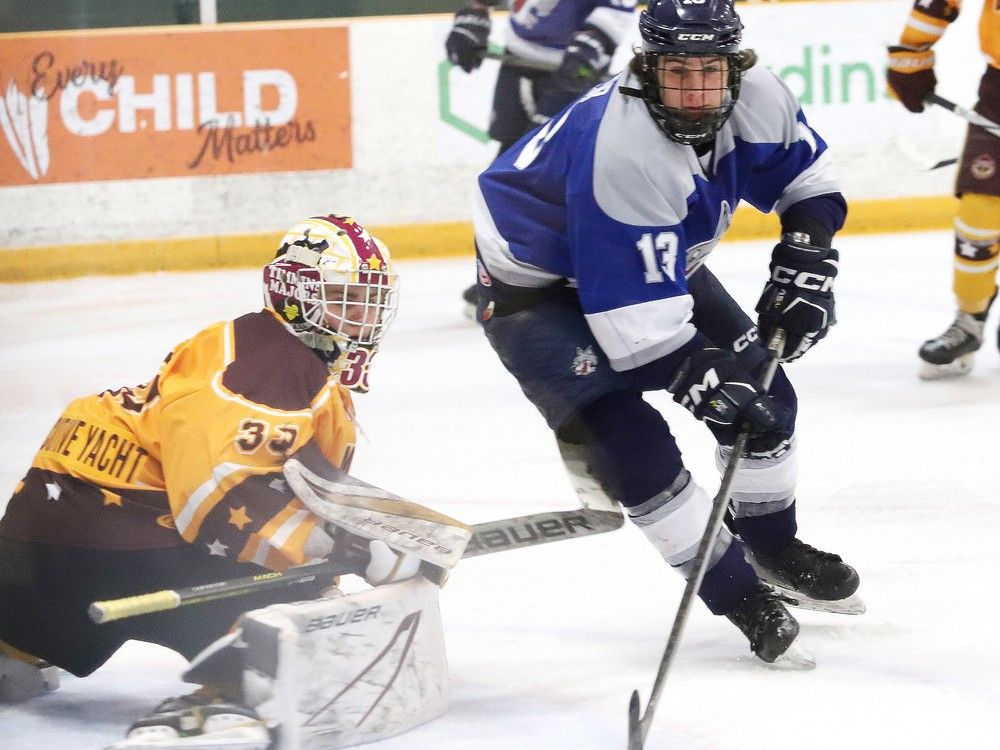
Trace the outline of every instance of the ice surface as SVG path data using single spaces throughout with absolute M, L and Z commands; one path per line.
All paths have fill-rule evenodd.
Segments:
M 973 373 L 960 381 L 927 383 L 916 379 L 918 345 L 944 329 L 952 317 L 949 232 L 839 238 L 838 323 L 829 338 L 788 370 L 800 394 L 800 537 L 839 554 L 859 569 L 868 612 L 859 618 L 800 611 L 801 639 L 818 661 L 816 670 L 800 673 L 770 670 L 754 659 L 733 625 L 696 607 L 648 737 L 647 747 L 707 750 L 793 748 L 973 748 L 995 746 L 1000 724 L 1000 650 L 997 646 L 1000 509 L 996 467 L 1000 413 L 1000 364 L 992 326 Z M 441 597 L 452 678 L 452 707 L 442 719 L 378 746 L 384 748 L 601 750 L 625 746 L 628 695 L 638 687 L 644 706 L 683 585 L 632 526 L 610 534 L 466 560 L 454 572 Z M 363 429 L 354 471 L 361 478 L 470 522 L 572 506 L 572 493 L 545 425 L 502 368 L 479 331 L 461 315 L 460 290 L 475 277 L 470 259 L 403 263 L 402 309 L 372 372 L 372 392 L 356 400 Z M 146 381 L 172 345 L 210 322 L 259 307 L 258 273 L 251 270 L 76 280 L 0 287 L 0 508 L 62 407 L 74 395 Z M 89 679 L 66 677 L 59 692 L 20 706 L 0 708 L 0 749 L 101 748 L 165 696 L 187 690 L 177 679 L 184 660 L 161 647 L 131 643 Z M 708 263 L 747 307 L 752 306 L 765 278 L 770 243 L 725 243 Z M 718 486 L 708 431 L 659 394 L 694 477 L 711 492 Z

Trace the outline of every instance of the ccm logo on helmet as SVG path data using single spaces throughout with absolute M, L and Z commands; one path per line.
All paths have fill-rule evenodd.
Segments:
M 715 39 L 716 35 L 715 34 L 701 33 L 679 33 L 677 39 L 683 41 L 709 41 Z

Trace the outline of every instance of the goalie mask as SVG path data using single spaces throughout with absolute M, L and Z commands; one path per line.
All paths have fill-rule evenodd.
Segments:
M 391 265 L 388 248 L 350 217 L 330 215 L 306 219 L 292 227 L 283 238 L 275 259 L 264 268 L 264 295 L 266 307 L 275 311 L 299 338 L 327 363 L 331 371 L 345 387 L 364 392 L 368 390 L 367 374 L 370 361 L 396 313 L 398 298 L 398 277 Z
M 640 16 L 640 31 L 643 43 L 641 52 L 633 62 L 633 70 L 640 79 L 643 98 L 650 114 L 667 137 L 681 144 L 693 146 L 710 143 L 728 118 L 738 98 L 742 73 L 754 64 L 756 57 L 753 51 L 740 51 L 742 24 L 733 7 L 733 0 L 652 0 Z

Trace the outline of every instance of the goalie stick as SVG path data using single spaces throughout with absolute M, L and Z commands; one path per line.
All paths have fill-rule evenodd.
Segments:
M 606 509 L 581 508 L 574 510 L 544 512 L 471 525 L 472 535 L 462 557 L 471 557 L 608 532 L 621 528 L 624 520 L 621 510 L 617 506 Z M 343 561 L 319 563 L 296 567 L 283 572 L 269 571 L 247 577 L 174 590 L 166 590 L 113 600 L 93 602 L 87 611 L 91 619 L 99 624 L 134 616 L 226 598 L 238 596 L 345 573 Z
M 719 490 L 712 502 L 712 509 L 693 561 L 694 573 L 687 581 L 654 682 L 645 712 L 640 716 L 640 698 L 638 690 L 634 690 L 630 698 L 628 710 L 628 750 L 642 750 L 669 668 L 676 653 L 693 600 L 707 571 L 710 554 L 722 527 L 735 474 L 747 445 L 749 433 L 741 430 L 735 441 L 731 455 L 724 472 Z M 785 332 L 778 328 L 768 344 L 769 359 L 761 381 L 765 390 L 769 388 L 779 363 L 779 357 L 784 348 Z

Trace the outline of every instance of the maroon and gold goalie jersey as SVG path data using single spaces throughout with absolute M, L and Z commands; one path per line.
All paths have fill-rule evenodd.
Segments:
M 151 382 L 76 399 L 67 407 L 45 439 L 25 478 L 19 483 L 0 524 L 1 534 L 16 539 L 87 548 L 134 550 L 195 544 L 208 554 L 257 563 L 278 570 L 308 561 L 316 519 L 291 492 L 283 480 L 282 466 L 287 457 L 311 440 L 332 464 L 347 468 L 356 441 L 350 393 L 329 376 L 327 367 L 268 310 L 210 326 L 174 349 Z

